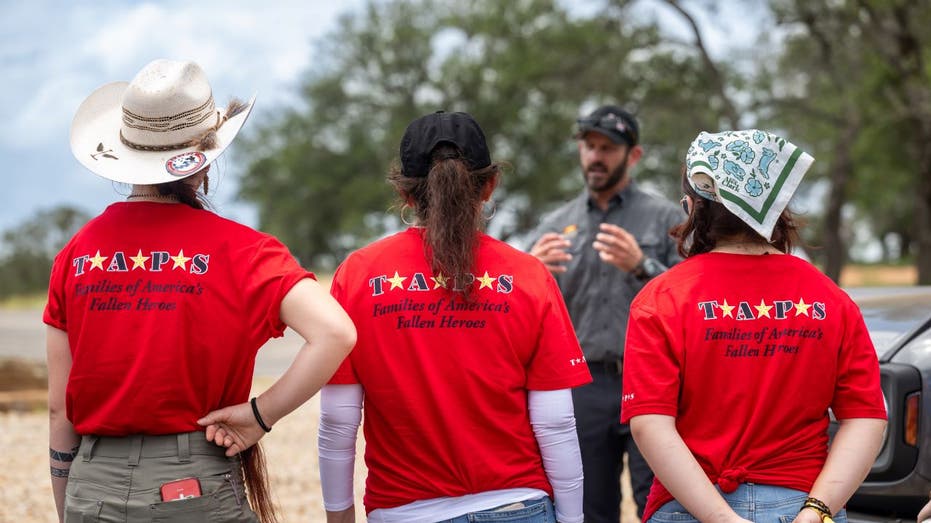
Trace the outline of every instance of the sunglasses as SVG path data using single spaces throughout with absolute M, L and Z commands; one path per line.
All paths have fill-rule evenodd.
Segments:
M 691 213 L 690 212 L 688 202 L 688 198 L 687 196 L 683 196 L 680 200 L 680 206 L 681 204 L 683 210 L 687 215 Z
M 596 128 L 618 132 L 627 139 L 629 143 L 635 144 L 638 143 L 638 136 L 633 126 L 622 117 L 609 112 L 608 114 L 596 118 L 590 117 L 577 119 L 577 123 L 580 128 Z

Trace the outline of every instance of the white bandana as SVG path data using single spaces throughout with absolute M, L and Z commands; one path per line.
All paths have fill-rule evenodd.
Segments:
M 767 240 L 771 240 L 772 231 L 780 215 L 786 207 L 804 175 L 814 160 L 811 156 L 784 139 L 764 131 L 752 129 L 717 133 L 701 132 L 689 148 L 686 159 L 687 177 L 691 186 L 704 198 L 719 202 Z

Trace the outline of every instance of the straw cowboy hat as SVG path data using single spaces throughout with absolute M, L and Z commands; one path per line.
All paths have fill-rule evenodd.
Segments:
M 211 88 L 202 69 L 195 62 L 160 59 L 147 64 L 130 82 L 109 83 L 95 90 L 80 106 L 72 123 L 70 139 L 72 152 L 79 162 L 96 174 L 114 181 L 131 184 L 157 184 L 175 181 L 194 174 L 220 156 L 238 133 L 252 109 L 255 97 L 245 104 L 234 101 L 225 109 L 216 108 Z

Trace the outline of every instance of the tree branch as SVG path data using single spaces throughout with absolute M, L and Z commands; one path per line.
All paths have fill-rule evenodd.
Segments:
M 721 98 L 723 105 L 725 115 L 733 129 L 740 129 L 740 119 L 736 108 L 726 91 L 723 75 L 712 59 L 703 40 L 701 32 L 694 17 L 679 4 L 678 0 L 664 0 L 667 4 L 678 12 L 686 21 L 690 26 L 695 39 L 694 45 L 710 75 L 715 90 Z

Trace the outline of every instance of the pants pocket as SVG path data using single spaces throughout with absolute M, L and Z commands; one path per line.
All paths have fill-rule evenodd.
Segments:
M 549 517 L 546 503 L 537 503 L 529 506 L 524 506 L 513 509 L 482 511 L 474 512 L 468 515 L 468 521 L 477 523 L 484 522 L 489 523 L 493 522 L 498 523 L 548 523 L 556 519 Z
M 660 507 L 649 519 L 649 523 L 698 523 L 698 520 L 681 505 L 677 501 L 673 500 L 668 502 Z
M 215 498 L 210 494 L 198 497 L 157 503 L 150 505 L 152 516 L 151 522 L 200 523 L 214 521 L 213 516 L 217 506 Z
M 103 501 L 99 500 L 80 498 L 72 495 L 66 494 L 65 500 L 64 519 L 64 523 L 97 523 L 100 519 L 100 515 L 103 505 Z
M 198 478 L 205 493 L 199 497 L 165 502 L 153 503 L 150 507 L 153 522 L 191 523 L 218 522 L 258 523 L 258 518 L 249 506 L 241 479 L 236 476 L 238 471 L 234 470 L 226 473 Z

